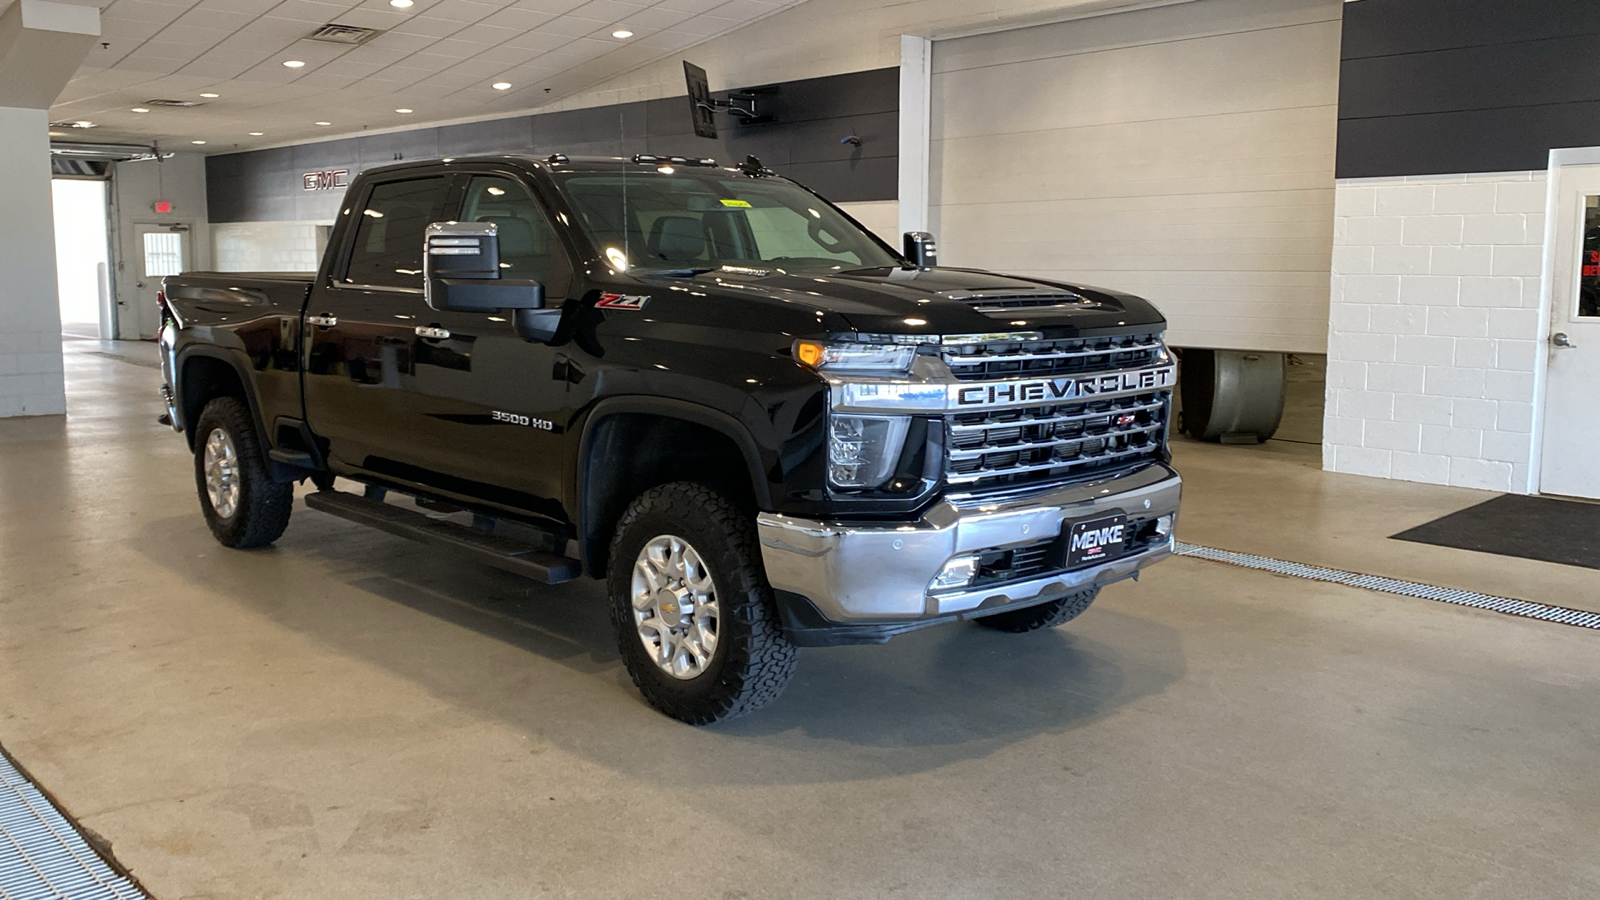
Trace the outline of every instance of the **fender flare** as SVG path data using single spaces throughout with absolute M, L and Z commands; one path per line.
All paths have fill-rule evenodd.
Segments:
M 259 446 L 270 449 L 274 446 L 270 439 L 260 409 L 250 367 L 240 361 L 236 352 L 207 344 L 194 343 L 182 348 L 176 353 L 173 390 L 175 404 L 181 412 L 185 401 L 183 394 L 188 364 L 196 357 L 215 359 L 228 365 L 233 369 L 239 380 L 256 429 Z M 192 450 L 194 445 L 196 421 L 184 421 L 185 436 Z
M 744 424 L 732 415 L 704 405 L 680 399 L 648 395 L 626 395 L 602 399 L 591 407 L 584 416 L 571 472 L 573 489 L 572 505 L 580 547 L 584 546 L 583 536 L 588 533 L 587 512 L 588 477 L 587 464 L 592 437 L 597 424 L 615 415 L 644 414 L 677 419 L 706 427 L 729 438 L 743 457 L 757 506 L 761 508 L 771 508 L 771 495 L 759 446 Z

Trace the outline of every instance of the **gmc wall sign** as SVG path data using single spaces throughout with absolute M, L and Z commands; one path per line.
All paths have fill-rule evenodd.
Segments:
M 302 177 L 304 191 L 317 191 L 342 189 L 348 186 L 348 177 L 349 171 L 345 169 L 330 170 L 304 173 Z

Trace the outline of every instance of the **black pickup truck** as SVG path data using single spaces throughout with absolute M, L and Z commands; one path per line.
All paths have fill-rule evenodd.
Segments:
M 1014 633 L 1055 626 L 1083 613 L 1100 589 L 1170 554 L 1181 483 L 1166 449 L 1175 366 L 1163 341 L 1164 319 L 1147 301 L 1111 291 L 935 265 L 932 236 L 911 232 L 898 252 L 819 196 L 749 160 L 736 168 L 684 157 L 581 158 L 553 154 L 417 161 L 364 171 L 351 186 L 317 274 L 190 273 L 165 279 L 161 344 L 167 417 L 193 448 L 200 507 L 217 540 L 233 548 L 263 547 L 285 532 L 297 482 L 312 481 L 305 505 L 554 583 L 586 576 L 606 579 L 621 658 L 644 697 L 668 715 L 699 725 L 752 710 L 776 697 L 793 674 L 798 647 L 881 642 L 914 628 L 965 619 Z

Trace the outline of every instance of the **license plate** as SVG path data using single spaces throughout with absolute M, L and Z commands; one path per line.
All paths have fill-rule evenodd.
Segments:
M 1065 567 L 1069 569 L 1096 564 L 1117 558 L 1123 554 L 1126 546 L 1128 517 L 1123 513 L 1071 523 L 1061 536 Z

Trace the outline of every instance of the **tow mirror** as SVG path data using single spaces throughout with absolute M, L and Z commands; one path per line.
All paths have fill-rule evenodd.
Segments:
M 930 233 L 913 231 L 904 233 L 903 246 L 903 255 L 910 263 L 919 268 L 929 268 L 937 265 L 937 250 L 934 236 Z
M 549 340 L 555 333 L 561 310 L 545 308 L 543 286 L 535 280 L 502 278 L 497 227 L 494 223 L 474 222 L 440 222 L 430 224 L 425 231 L 424 288 L 426 304 L 436 311 L 475 312 L 509 312 L 518 335 L 527 340 Z

